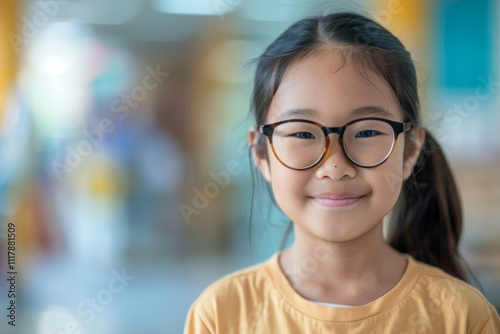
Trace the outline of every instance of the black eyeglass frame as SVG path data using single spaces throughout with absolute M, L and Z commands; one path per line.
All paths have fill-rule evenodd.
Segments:
M 397 143 L 398 136 L 402 133 L 411 130 L 413 126 L 413 122 L 398 122 L 382 118 L 372 117 L 367 117 L 353 120 L 340 127 L 326 127 L 319 123 L 310 120 L 298 119 L 292 119 L 261 125 L 259 127 L 259 132 L 267 137 L 274 155 L 282 165 L 293 170 L 306 170 L 314 167 L 320 163 L 328 154 L 330 145 L 330 134 L 339 134 L 339 142 L 344 154 L 350 162 L 359 167 L 366 168 L 371 168 L 379 166 L 388 160 L 393 151 L 393 150 Z M 302 122 L 314 125 L 321 129 L 325 138 L 325 146 L 321 155 L 315 162 L 308 166 L 301 168 L 290 167 L 281 160 L 275 150 L 272 140 L 273 134 L 276 127 L 282 124 L 291 122 Z M 389 152 L 383 160 L 373 165 L 365 165 L 358 163 L 351 158 L 347 152 L 343 140 L 343 136 L 347 128 L 353 124 L 367 120 L 373 120 L 385 122 L 392 127 L 394 136 L 393 139 L 393 143 Z

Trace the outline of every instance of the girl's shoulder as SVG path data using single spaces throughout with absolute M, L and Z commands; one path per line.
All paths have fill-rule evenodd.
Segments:
M 246 298 L 257 297 L 267 290 L 265 287 L 270 284 L 268 273 L 268 268 L 272 266 L 275 261 L 276 254 L 269 259 L 263 262 L 235 271 L 219 279 L 208 286 L 198 298 L 195 304 L 204 300 L 209 300 L 211 304 L 215 301 L 221 301 L 228 302 L 228 299 L 232 299 L 244 296 Z
M 413 286 L 410 293 L 401 302 L 406 305 L 406 309 L 421 310 L 413 315 L 414 322 L 424 324 L 442 322 L 448 328 L 453 327 L 460 328 L 459 332 L 500 333 L 500 318 L 496 310 L 479 290 L 467 283 L 452 276 L 440 269 L 415 260 L 408 256 L 416 274 Z
M 266 261 L 234 272 L 225 276 L 211 284 L 205 289 L 191 306 L 189 311 L 185 329 L 185 333 L 215 333 L 217 328 L 225 328 L 224 332 L 242 332 L 234 328 L 237 324 L 243 326 L 250 325 L 251 319 L 260 316 L 256 310 L 260 309 L 271 300 L 268 296 L 274 296 L 276 293 L 268 273 L 269 267 L 273 267 L 277 255 Z
M 439 268 L 420 262 L 409 257 L 410 261 L 413 261 L 413 265 L 417 268 L 418 278 L 415 282 L 415 286 L 409 296 L 416 299 L 420 299 L 431 307 L 433 306 L 441 306 L 444 304 L 454 305 L 460 308 L 466 312 L 469 310 L 474 310 L 487 312 L 494 308 L 481 292 L 476 288 L 468 283 L 450 275 Z

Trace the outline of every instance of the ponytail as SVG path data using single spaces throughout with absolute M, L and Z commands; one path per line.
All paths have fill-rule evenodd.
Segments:
M 431 134 L 426 131 L 426 138 L 412 176 L 404 182 L 401 195 L 392 215 L 390 226 L 389 242 L 394 248 L 403 253 L 408 253 L 417 260 L 440 268 L 453 276 L 468 282 L 470 273 L 460 255 L 458 249 L 463 223 L 461 200 L 452 172 L 440 146 Z

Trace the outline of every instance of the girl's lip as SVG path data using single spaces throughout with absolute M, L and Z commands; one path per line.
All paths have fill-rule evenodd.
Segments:
M 343 195 L 337 194 L 339 195 L 322 195 L 311 197 L 315 202 L 322 206 L 332 208 L 336 208 L 347 207 L 353 205 L 361 200 L 363 196 L 353 195 Z

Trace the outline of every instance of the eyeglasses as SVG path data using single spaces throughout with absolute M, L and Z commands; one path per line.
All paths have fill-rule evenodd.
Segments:
M 326 157 L 329 150 L 330 134 L 338 134 L 340 144 L 346 157 L 356 166 L 370 168 L 383 164 L 390 156 L 396 144 L 399 134 L 408 131 L 412 128 L 412 122 L 404 123 L 378 118 L 363 118 L 354 120 L 341 127 L 326 127 L 313 121 L 297 119 L 287 120 L 260 126 L 260 132 L 267 137 L 275 157 L 286 167 L 296 170 L 304 170 L 314 167 Z

